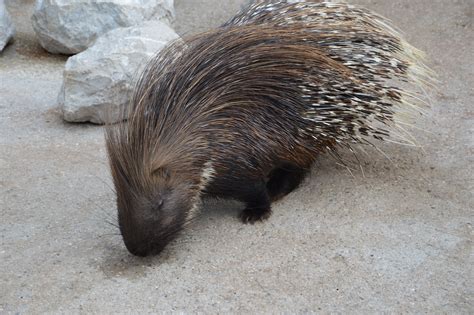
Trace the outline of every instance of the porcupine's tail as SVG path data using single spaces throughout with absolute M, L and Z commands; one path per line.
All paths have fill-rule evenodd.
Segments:
M 287 1 L 257 1 L 223 26 L 231 28 L 248 25 L 272 26 L 275 30 L 293 29 L 307 33 L 306 37 L 294 36 L 300 40 L 300 45 L 313 47 L 337 63 L 345 73 L 345 80 L 334 84 L 333 80 L 327 80 L 319 73 L 309 73 L 299 81 L 301 93 L 300 100 L 305 103 L 306 112 L 301 115 L 310 122 L 307 132 L 316 137 L 322 137 L 343 145 L 354 143 L 370 143 L 370 138 L 406 144 L 415 144 L 405 127 L 410 124 L 408 118 L 419 112 L 423 112 L 423 105 L 427 105 L 425 88 L 433 86 L 435 74 L 424 64 L 425 55 L 405 41 L 399 31 L 395 29 L 387 19 L 366 9 L 343 3 L 312 1 L 297 3 L 287 3 Z M 328 64 L 329 68 L 335 64 Z

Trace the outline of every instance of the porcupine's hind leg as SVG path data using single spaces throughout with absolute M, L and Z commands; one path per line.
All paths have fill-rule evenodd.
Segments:
M 248 185 L 245 190 L 241 192 L 239 199 L 245 202 L 246 207 L 240 214 L 240 219 L 245 223 L 249 223 L 253 224 L 257 221 L 262 221 L 268 218 L 271 214 L 271 202 L 266 186 L 265 181 L 262 181 Z
M 300 185 L 308 173 L 307 169 L 295 166 L 291 164 L 285 164 L 280 167 L 275 169 L 270 173 L 268 182 L 267 183 L 267 189 L 271 202 L 277 201 L 293 191 Z
M 271 203 L 282 198 L 291 192 L 299 186 L 306 176 L 308 172 L 306 169 L 289 164 L 285 164 L 280 167 L 275 169 L 270 173 L 268 182 L 261 181 L 252 185 L 248 185 L 244 193 L 241 192 L 241 196 L 239 199 L 243 200 L 246 204 L 246 208 L 241 212 L 240 217 L 244 223 L 253 223 L 267 219 L 271 214 Z

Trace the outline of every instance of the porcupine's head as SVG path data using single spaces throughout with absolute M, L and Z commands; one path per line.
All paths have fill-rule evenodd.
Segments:
M 200 195 L 205 179 L 212 173 L 212 169 L 201 156 L 200 151 L 207 145 L 201 136 L 193 135 L 192 124 L 187 124 L 185 114 L 166 112 L 167 105 L 171 105 L 173 101 L 166 92 L 166 78 L 158 77 L 165 72 L 163 60 L 155 58 L 148 66 L 138 83 L 126 114 L 126 121 L 116 125 L 106 126 L 106 141 L 109 163 L 116 193 L 119 227 L 126 247 L 133 255 L 144 256 L 157 254 L 192 220 L 200 202 Z M 163 58 L 169 61 L 174 57 L 169 56 Z

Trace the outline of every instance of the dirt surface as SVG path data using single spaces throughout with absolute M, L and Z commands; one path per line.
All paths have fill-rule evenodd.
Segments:
M 301 188 L 274 206 L 274 214 L 266 223 L 252 226 L 243 225 L 236 219 L 240 204 L 208 201 L 198 221 L 157 258 L 139 259 L 128 254 L 114 225 L 115 208 L 105 156 L 102 127 L 84 124 L 67 124 L 60 118 L 56 103 L 65 57 L 51 55 L 43 51 L 35 39 L 29 20 L 33 5 L 32 1 L 9 0 L 8 5 L 18 29 L 16 40 L 0 56 L 0 313 L 140 313 L 144 312 L 265 313 L 348 312 L 474 313 L 473 246 L 473 174 L 474 0 L 360 0 L 356 1 L 392 19 L 405 33 L 410 42 L 427 52 L 440 79 L 440 91 L 434 94 L 431 111 L 416 120 L 418 129 L 412 132 L 424 149 L 385 144 L 380 146 L 390 160 L 380 154 L 361 156 L 364 172 L 351 175 L 328 157 L 322 157 L 315 166 L 311 176 Z M 247 0 L 176 0 L 177 15 L 176 28 L 180 34 L 190 34 L 218 25 L 232 15 Z

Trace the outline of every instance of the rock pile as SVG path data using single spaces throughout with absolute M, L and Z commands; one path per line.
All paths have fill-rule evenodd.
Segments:
M 63 83 L 57 100 L 66 121 L 75 122 L 112 123 L 122 120 L 125 107 L 129 100 L 132 88 L 141 68 L 151 56 L 157 53 L 169 42 L 180 37 L 168 26 L 174 18 L 174 9 L 173 0 L 76 0 L 72 1 L 58 0 L 36 0 L 36 5 L 32 19 L 32 24 L 41 45 L 49 52 L 72 55 L 67 61 L 63 77 Z

